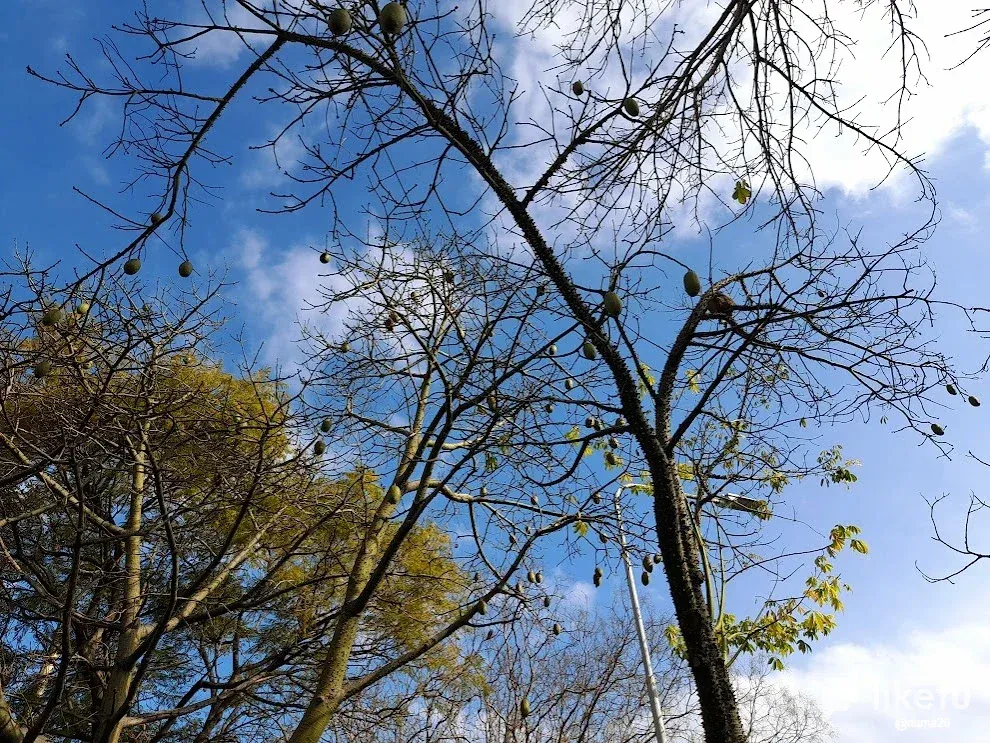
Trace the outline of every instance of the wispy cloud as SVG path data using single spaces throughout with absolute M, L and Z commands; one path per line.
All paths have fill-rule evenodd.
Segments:
M 951 740 L 955 743 L 985 743 L 990 725 L 990 687 L 985 683 L 990 671 L 990 624 L 975 622 L 939 629 L 919 629 L 900 636 L 886 638 L 879 634 L 878 642 L 869 644 L 839 643 L 815 651 L 804 669 L 783 671 L 780 680 L 796 691 L 805 692 L 818 700 L 838 733 L 837 743 L 876 743 Z M 945 720 L 941 728 L 920 727 L 923 720 Z

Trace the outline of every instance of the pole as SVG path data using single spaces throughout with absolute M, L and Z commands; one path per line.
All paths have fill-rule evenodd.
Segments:
M 647 692 L 654 723 L 654 727 L 657 743 L 668 743 L 664 725 L 664 720 L 654 676 L 648 643 L 640 609 L 633 570 L 627 549 L 622 524 L 620 502 L 620 495 L 626 486 L 622 485 L 616 492 L 614 502 L 617 520 L 619 542 L 621 555 L 624 563 L 634 620 L 636 626 L 646 679 Z

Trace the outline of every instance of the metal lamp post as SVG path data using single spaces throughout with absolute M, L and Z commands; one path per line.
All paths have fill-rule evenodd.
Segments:
M 646 679 L 647 692 L 654 724 L 657 743 L 668 743 L 664 721 L 651 660 L 650 652 L 640 609 L 632 565 L 626 546 L 621 517 L 620 496 L 626 485 L 621 485 L 616 492 L 614 502 L 617 520 L 619 545 L 622 559 L 624 563 L 633 615 L 640 646 Z

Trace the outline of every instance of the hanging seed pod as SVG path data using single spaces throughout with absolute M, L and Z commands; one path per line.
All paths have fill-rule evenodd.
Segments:
M 42 317 L 42 325 L 49 327 L 57 325 L 63 318 L 63 314 L 60 308 L 54 307 L 56 308 L 51 308 L 45 311 Z
M 981 403 L 979 399 L 976 396 L 970 395 L 968 399 L 969 404 L 974 407 L 979 407 Z
M 384 32 L 391 35 L 396 35 L 400 33 L 407 21 L 407 14 L 405 8 L 398 2 L 390 2 L 382 8 L 379 18 L 379 25 Z
M 552 344 L 547 347 L 547 356 L 555 356 L 558 350 L 556 344 Z
M 531 712 L 530 704 L 529 704 L 528 700 L 524 698 L 520 704 L 520 712 L 522 717 L 525 718 L 529 716 Z
M 608 442 L 609 447 L 615 449 L 619 447 L 619 443 L 617 439 L 614 437 L 609 437 Z
M 491 640 L 494 636 L 494 630 L 490 629 L 486 634 L 485 639 L 487 640 Z
M 325 451 L 326 446 L 322 439 L 317 439 L 314 445 L 314 454 L 317 456 L 321 456 Z
M 573 390 L 577 385 L 576 381 L 572 378 L 568 378 L 565 382 L 565 390 L 569 391 Z
M 657 553 L 653 555 L 653 561 L 655 565 L 659 565 L 660 564 L 662 560 L 662 555 L 659 553 Z
M 482 600 L 478 604 L 478 613 L 481 615 L 487 615 L 487 605 L 486 601 Z
M 650 576 L 649 573 L 644 571 L 641 575 L 641 581 L 645 587 L 646 586 L 649 585 Z
M 627 425 L 626 419 L 622 416 L 617 416 L 614 426 L 621 428 Z
M 605 455 L 605 462 L 607 466 L 613 467 L 618 465 L 618 460 L 616 456 L 612 451 L 608 451 Z
M 633 98 L 627 98 L 623 103 L 623 108 L 627 115 L 633 118 L 639 117 L 640 112 L 640 107 L 637 100 Z
M 547 597 L 544 597 L 543 604 L 545 608 L 550 608 L 551 604 L 551 600 L 549 596 L 545 596 Z
M 350 342 L 345 340 L 340 344 L 340 350 L 343 354 L 349 352 L 351 348 Z
M 330 262 L 331 258 L 330 254 L 325 251 L 320 254 L 319 260 L 323 264 L 327 264 Z
M 598 494 L 597 492 L 592 495 L 592 501 L 596 504 L 600 504 L 602 501 L 602 497 L 599 492 Z
M 595 429 L 595 419 L 589 416 L 586 419 L 584 424 L 586 428 Z
M 603 310 L 606 315 L 613 318 L 617 318 L 621 313 L 623 304 L 621 298 L 614 292 L 609 291 L 605 293 L 603 300 Z
M 543 573 L 538 571 L 535 576 L 536 580 L 536 584 L 542 584 L 543 580 Z
M 398 486 L 393 484 L 389 488 L 386 494 L 386 502 L 391 505 L 399 504 L 402 495 L 401 490 Z
M 685 273 L 683 280 L 684 287 L 687 294 L 692 297 L 697 297 L 701 292 L 701 287 L 700 276 L 692 270 L 690 270 Z
M 537 506 L 539 505 L 539 499 L 537 495 L 532 495 L 530 499 L 532 505 Z
M 958 394 L 956 387 L 952 384 L 951 383 L 946 385 L 946 390 L 949 395 L 953 395 L 953 396 Z
M 531 583 L 535 583 L 536 579 L 535 572 L 531 570 L 529 570 L 527 574 L 527 580 Z
M 320 426 L 320 430 L 324 433 L 329 433 L 331 429 L 332 425 L 330 418 L 323 420 Z
M 609 541 L 609 537 L 603 532 L 599 532 L 599 538 L 602 544 L 607 544 Z
M 123 269 L 125 274 L 131 276 L 137 274 L 141 267 L 141 261 L 137 258 L 132 258 L 124 263 Z
M 82 316 L 86 316 L 89 312 L 92 304 L 88 301 L 82 300 L 77 306 L 75 311 L 77 315 Z
M 595 360 L 597 357 L 597 350 L 593 344 L 590 340 L 585 340 L 582 346 L 582 353 L 585 358 L 589 360 Z
M 39 379 L 47 376 L 51 373 L 52 367 L 51 362 L 44 360 L 36 364 L 33 369 L 34 376 Z
M 156 212 L 151 215 L 150 220 L 152 225 L 156 225 L 164 221 L 165 217 L 160 213 Z
M 349 12 L 346 9 L 338 8 L 331 11 L 328 20 L 328 28 L 334 36 L 341 36 L 345 35 L 351 30 L 352 20 Z
M 509 537 L 509 542 L 512 546 L 513 545 L 517 544 L 517 539 L 515 535 L 510 534 Z
M 582 81 L 577 80 L 572 83 L 571 89 L 574 95 L 578 97 L 582 96 L 585 91 Z
M 938 436 L 944 435 L 945 431 L 943 427 L 935 423 L 931 423 L 931 429 L 934 434 Z
M 562 633 L 562 628 L 560 624 L 556 623 L 553 626 L 553 631 L 554 635 L 558 636 Z
M 187 259 L 180 263 L 178 269 L 178 273 L 180 277 L 185 278 L 190 277 L 193 271 L 193 266 L 191 262 Z
M 600 587 L 602 578 L 603 577 L 599 574 L 595 574 L 593 578 L 593 582 L 595 587 Z

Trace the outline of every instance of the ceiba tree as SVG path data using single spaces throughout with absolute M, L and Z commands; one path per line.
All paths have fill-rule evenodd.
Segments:
M 750 384 L 758 364 L 768 363 L 777 381 L 766 383 L 764 437 L 787 437 L 799 419 L 819 426 L 874 408 L 929 437 L 941 429 L 921 408 L 931 388 L 955 380 L 945 359 L 921 340 L 920 329 L 931 316 L 933 284 L 916 248 L 927 236 L 931 220 L 893 245 L 864 246 L 855 235 L 842 245 L 817 231 L 816 193 L 799 169 L 801 140 L 792 127 L 810 112 L 846 127 L 914 176 L 923 199 L 934 199 L 931 184 L 912 159 L 897 149 L 896 132 L 880 137 L 826 95 L 832 72 L 817 69 L 816 45 L 834 49 L 844 41 L 827 23 L 795 11 L 797 3 L 733 0 L 717 11 L 686 53 L 656 34 L 668 11 L 648 4 L 545 2 L 523 5 L 514 29 L 538 34 L 569 22 L 540 103 L 529 106 L 498 58 L 506 49 L 496 42 L 495 3 L 452 9 L 431 0 L 406 5 L 402 25 L 380 22 L 371 4 L 351 8 L 351 30 L 335 37 L 323 5 L 229 0 L 250 22 L 241 26 L 218 16 L 203 24 L 139 16 L 125 32 L 146 36 L 152 52 L 141 59 L 171 74 L 176 84 L 143 84 L 138 70 L 103 84 L 75 69 L 49 80 L 79 93 L 83 102 L 103 94 L 141 102 L 140 111 L 125 109 L 129 124 L 140 128 L 149 116 L 188 122 L 162 139 L 141 138 L 135 151 L 158 180 L 165 218 L 189 215 L 188 193 L 204 185 L 197 161 L 216 157 L 204 142 L 236 98 L 261 85 L 293 112 L 291 122 L 268 146 L 298 134 L 306 152 L 292 192 L 275 207 L 288 212 L 328 203 L 333 236 L 360 243 L 364 216 L 336 206 L 335 198 L 362 176 L 386 234 L 428 232 L 443 223 L 454 246 L 497 263 L 536 266 L 531 286 L 550 286 L 555 307 L 610 383 L 609 406 L 621 414 L 651 483 L 656 533 L 680 633 L 697 687 L 707 740 L 734 743 L 744 739 L 727 664 L 706 597 L 696 515 L 682 485 L 677 450 L 704 423 L 731 406 L 739 384 Z M 670 230 L 670 204 L 721 189 L 728 222 L 756 208 L 768 209 L 764 224 L 777 227 L 777 240 L 756 255 L 708 257 L 716 266 L 690 303 L 665 277 L 692 268 L 659 242 Z M 191 45 L 205 35 L 244 39 L 249 57 L 224 90 L 193 90 L 175 75 Z M 899 11 L 891 25 L 906 71 L 915 57 L 910 16 Z M 676 396 L 687 371 L 701 371 L 707 387 L 689 405 Z M 107 266 L 148 246 L 153 224 L 101 264 Z M 330 147 L 314 137 L 302 126 L 315 115 L 333 122 Z M 603 292 L 619 293 L 625 308 L 616 319 L 601 316 Z M 712 135 L 713 122 L 733 121 L 738 141 Z M 671 324 L 641 323 L 638 318 L 670 318 Z M 383 329 L 402 325 L 401 311 Z

